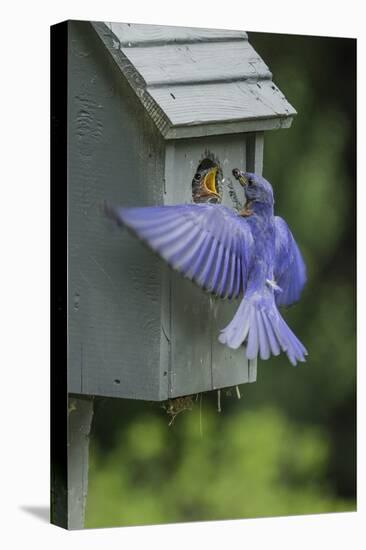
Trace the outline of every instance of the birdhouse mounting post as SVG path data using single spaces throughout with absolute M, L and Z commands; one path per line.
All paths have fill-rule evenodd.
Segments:
M 68 492 L 67 515 L 67 525 L 69 530 L 78 529 L 84 528 L 85 509 L 88 486 L 89 439 L 93 415 L 93 398 L 89 397 L 75 395 L 71 395 L 69 399 L 68 416 L 69 414 L 68 455 Z

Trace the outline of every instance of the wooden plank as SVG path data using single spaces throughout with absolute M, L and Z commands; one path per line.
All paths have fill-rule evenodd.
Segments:
M 232 350 L 218 342 L 219 333 L 230 321 L 234 315 L 240 303 L 241 298 L 234 300 L 223 300 L 219 298 L 212 299 L 211 318 L 212 364 L 212 385 L 213 389 L 238 385 L 249 382 L 249 365 L 244 353 L 244 349 Z M 223 187 L 223 205 L 233 208 L 241 207 L 245 201 L 243 189 L 232 175 L 232 168 L 246 169 L 246 135 L 238 135 L 236 136 L 223 136 L 220 140 L 220 145 L 218 153 L 219 158 L 223 159 L 225 183 Z
M 172 346 L 169 393 L 170 397 L 188 395 L 212 389 L 211 362 L 211 338 L 210 303 L 208 297 L 203 294 L 202 290 L 198 288 L 191 282 L 174 273 L 172 277 Z
M 210 332 L 210 309 L 208 297 L 190 281 L 185 279 L 179 274 L 170 270 L 170 291 L 167 297 L 169 301 L 170 325 L 170 358 L 168 378 L 169 384 L 167 397 L 176 397 L 182 395 L 187 395 L 211 389 L 211 355 Z M 192 180 L 199 157 L 192 158 L 192 147 L 191 143 L 185 143 L 184 149 L 176 150 L 176 145 L 172 143 L 166 147 L 166 169 L 165 173 L 166 191 L 164 198 L 164 204 L 182 204 L 192 202 Z
M 192 126 L 178 126 L 167 128 L 164 132 L 164 136 L 166 140 L 180 139 L 219 135 L 249 133 L 258 131 L 259 133 L 264 131 L 289 128 L 292 125 L 293 117 L 281 117 L 279 118 L 271 118 L 256 120 L 244 120 L 203 124 L 199 124 Z
M 149 88 L 153 86 L 182 84 L 219 81 L 238 80 L 271 78 L 271 74 L 267 66 L 250 44 L 245 40 L 220 43 L 200 43 L 176 45 L 167 45 L 155 47 L 146 47 L 122 48 L 123 52 L 140 73 Z
M 170 315 L 171 330 L 170 334 L 171 356 L 169 376 L 169 397 L 175 397 L 248 382 L 248 363 L 242 350 L 232 351 L 220 344 L 217 339 L 220 330 L 233 315 L 239 303 L 215 299 L 178 274 L 171 272 Z M 180 140 L 167 145 L 166 168 L 166 194 L 164 200 L 165 204 L 179 204 L 192 202 L 191 181 L 200 161 L 208 155 L 218 160 L 223 170 L 225 180 L 224 187 L 224 203 L 233 207 L 232 189 L 242 198 L 242 189 L 232 176 L 231 172 L 233 167 L 245 168 L 245 136 L 238 135 L 226 137 L 211 137 L 194 140 Z
M 263 167 L 264 141 L 264 136 L 263 132 L 257 132 L 252 134 L 248 134 L 246 142 L 246 155 L 247 159 L 246 166 L 247 171 L 262 175 Z
M 166 114 L 171 122 L 172 126 L 197 125 L 234 121 L 255 120 L 293 116 L 296 112 L 271 81 L 262 81 L 258 83 L 239 82 L 211 83 L 196 85 L 160 87 L 149 88 L 150 95 Z
M 246 40 L 248 35 L 243 31 L 197 28 L 187 27 L 154 25 L 130 23 L 106 22 L 104 23 L 113 33 L 122 46 L 151 43 L 151 44 L 168 43 L 186 43 L 204 41 L 212 41 L 233 39 Z
M 163 189 L 163 166 L 164 141 L 125 80 L 121 80 L 119 72 L 106 50 L 101 48 L 98 38 L 88 23 L 71 22 L 69 42 L 69 179 L 68 183 L 69 243 L 69 307 L 69 355 L 68 359 L 69 391 L 81 394 L 159 400 L 161 288 L 161 264 L 156 256 L 129 234 L 115 227 L 104 215 L 102 207 L 104 201 L 130 206 L 162 203 Z
M 167 265 L 162 265 L 162 282 L 161 305 L 161 323 L 160 358 L 160 367 L 159 376 L 160 380 L 159 389 L 159 400 L 163 401 L 169 398 L 169 387 L 171 379 L 171 364 L 172 348 L 171 344 L 172 338 L 171 313 L 171 302 L 170 298 L 171 294 L 171 268 Z
M 67 526 L 69 530 L 78 529 L 82 529 L 84 525 L 85 508 L 88 486 L 88 475 L 89 437 L 93 414 L 93 402 L 92 398 L 88 398 L 76 396 L 69 397 L 69 404 L 68 423 L 69 427 L 68 446 L 68 506 L 67 515 L 68 519 Z

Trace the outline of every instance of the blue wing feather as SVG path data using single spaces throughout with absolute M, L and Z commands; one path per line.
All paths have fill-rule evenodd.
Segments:
M 301 293 L 306 282 L 306 268 L 300 251 L 292 234 L 285 221 L 280 216 L 275 216 L 275 254 L 274 277 L 277 284 L 283 291 L 276 294 L 276 304 L 279 306 L 288 306 L 299 300 Z
M 239 216 L 233 211 L 221 205 L 197 204 L 184 205 L 125 208 L 106 207 L 108 214 L 120 224 L 126 225 L 175 269 L 205 289 L 221 297 L 236 297 L 245 291 L 253 247 L 253 237 L 249 226 L 244 218 Z

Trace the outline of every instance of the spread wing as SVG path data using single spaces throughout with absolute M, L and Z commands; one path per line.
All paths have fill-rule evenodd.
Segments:
M 125 225 L 162 257 L 173 268 L 196 283 L 202 288 L 221 297 L 236 297 L 245 290 L 253 246 L 253 238 L 249 227 L 245 220 L 230 209 L 220 205 L 200 204 L 127 208 L 107 207 L 107 213 L 121 225 Z
M 275 216 L 275 247 L 276 255 L 275 260 L 274 277 L 277 284 L 283 291 L 276 294 L 276 304 L 279 306 L 287 306 L 299 300 L 302 291 L 306 281 L 306 268 L 300 251 L 292 234 L 285 221 L 280 216 Z

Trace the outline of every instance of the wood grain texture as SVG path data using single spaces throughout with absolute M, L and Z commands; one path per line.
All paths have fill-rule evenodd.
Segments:
M 116 227 L 107 219 L 102 211 L 103 201 L 129 206 L 161 203 L 163 191 L 164 143 L 158 131 L 127 83 L 122 79 L 108 53 L 100 47 L 99 41 L 89 23 L 71 22 L 69 26 L 69 176 L 68 180 L 69 212 L 69 367 L 69 391 L 80 394 L 149 399 L 159 399 L 160 367 L 161 264 L 156 257 L 132 236 Z
M 155 45 L 159 44 L 201 42 L 199 41 L 236 40 L 247 40 L 247 34 L 243 31 L 216 29 L 194 28 L 190 27 L 168 26 L 142 24 L 110 22 L 105 22 L 106 26 L 112 31 L 122 46 L 134 46 L 140 44 L 150 43 Z
M 247 41 L 241 40 L 228 42 L 181 44 L 182 45 L 168 44 L 152 48 L 148 47 L 125 47 L 121 49 L 141 75 L 148 87 L 159 86 L 169 86 L 181 84 L 204 82 L 214 82 L 237 80 L 247 80 L 270 79 L 272 75 L 264 62 Z
M 280 117 L 278 118 L 270 118 L 259 120 L 257 119 L 249 120 L 229 121 L 213 123 L 206 123 L 188 126 L 186 125 L 167 128 L 164 134 L 166 140 L 189 138 L 194 138 L 198 136 L 207 136 L 248 133 L 255 132 L 260 132 L 277 129 L 290 128 L 292 121 L 292 117 Z
M 264 142 L 264 132 L 255 132 L 257 133 L 247 134 L 246 145 L 247 171 L 262 175 L 263 169 Z
M 262 119 L 281 118 L 296 114 L 294 110 L 271 81 L 260 81 L 260 88 L 257 83 L 244 82 L 204 83 L 198 85 L 175 86 L 150 88 L 149 92 L 153 99 L 159 104 L 166 114 L 174 127 L 187 125 L 191 126 L 221 122 L 250 120 L 257 121 Z
M 210 29 L 190 29 L 174 27 L 94 23 L 94 29 L 165 139 L 176 139 L 228 133 L 263 130 L 289 126 L 296 112 L 271 80 L 271 73 L 264 62 L 248 42 L 245 34 L 238 31 L 218 31 Z
M 128 83 L 138 99 L 162 135 L 165 136 L 171 127 L 171 123 L 165 113 L 147 91 L 145 82 L 140 74 L 124 53 L 118 42 L 115 39 L 116 37 L 104 23 L 96 22 L 91 25 L 100 41 L 99 47 L 107 51 L 113 60 L 120 74 L 121 79 L 124 84 Z
M 93 399 L 84 397 L 72 396 L 69 397 L 68 418 L 68 491 L 67 528 L 71 530 L 84 528 L 85 507 L 88 488 L 89 439 L 93 414 Z

